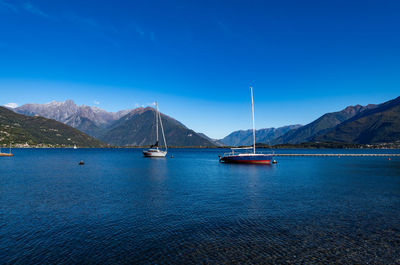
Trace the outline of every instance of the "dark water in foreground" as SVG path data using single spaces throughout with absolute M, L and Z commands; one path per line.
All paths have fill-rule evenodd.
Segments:
M 0 263 L 50 263 L 54 264 L 69 263 L 79 264 L 86 263 L 173 263 L 177 264 L 200 263 L 288 263 L 391 264 L 400 263 L 400 158 L 368 157 L 278 157 L 278 164 L 270 166 L 220 164 L 216 157 L 224 150 L 198 150 L 182 149 L 169 151 L 175 158 L 159 159 L 142 158 L 140 150 L 110 150 L 83 149 L 75 150 L 51 149 L 14 150 L 14 158 L 0 158 Z M 79 160 L 84 160 L 86 164 L 78 167 Z M 360 151 L 340 151 L 352 153 Z M 336 152 L 331 150 L 318 152 Z

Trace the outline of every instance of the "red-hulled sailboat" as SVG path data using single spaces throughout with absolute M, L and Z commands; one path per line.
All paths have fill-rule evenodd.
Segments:
M 253 89 L 254 88 L 250 87 L 251 91 L 252 114 L 253 128 L 253 147 L 237 148 L 231 148 L 231 153 L 226 153 L 221 157 L 219 161 L 225 163 L 232 163 L 253 164 L 270 164 L 273 160 L 274 153 L 272 152 L 268 153 L 256 152 L 255 141 L 255 133 L 254 112 Z M 240 152 L 240 150 L 251 150 L 252 148 L 252 152 Z

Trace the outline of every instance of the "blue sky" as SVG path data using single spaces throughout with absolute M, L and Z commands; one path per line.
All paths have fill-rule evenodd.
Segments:
M 33 102 L 42 103 L 72 99 L 78 104 L 95 105 L 112 112 L 159 101 L 161 111 L 179 120 L 192 129 L 219 139 L 234 130 L 251 128 L 250 85 L 254 87 L 256 128 L 276 127 L 291 124 L 305 124 L 325 113 L 339 110 L 349 105 L 379 103 L 399 96 L 400 74 L 400 1 L 215 1 L 63 1 L 36 1 L 0 0 L 0 105 L 11 103 L 23 104 Z

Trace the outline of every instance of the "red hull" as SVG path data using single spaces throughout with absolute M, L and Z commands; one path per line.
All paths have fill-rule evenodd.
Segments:
M 271 161 L 269 160 L 238 160 L 234 161 L 225 161 L 223 162 L 229 163 L 246 164 L 271 164 Z
M 246 164 L 271 164 L 272 159 L 272 155 L 260 155 L 254 154 L 256 155 L 235 155 L 227 156 L 220 158 L 220 161 L 224 163 Z

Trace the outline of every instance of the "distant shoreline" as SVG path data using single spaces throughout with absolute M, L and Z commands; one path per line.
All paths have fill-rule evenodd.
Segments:
M 286 146 L 282 146 L 262 147 L 257 147 L 257 149 L 271 149 L 275 150 L 296 149 L 307 149 L 311 150 L 322 149 L 378 149 L 383 149 L 400 150 L 400 146 L 395 146 L 391 147 L 385 146 L 342 146 L 343 147 L 335 146 L 305 146 L 290 145 Z M 77 149 L 145 149 L 150 147 L 148 146 L 111 146 L 107 147 L 77 147 Z M 222 147 L 209 147 L 183 146 L 185 147 L 179 146 L 172 146 L 168 149 L 224 149 L 239 148 L 237 147 L 224 146 Z M 68 147 L 34 146 L 16 146 L 11 149 L 75 149 L 72 147 Z M 3 145 L 1 148 L 5 150 L 10 148 Z

